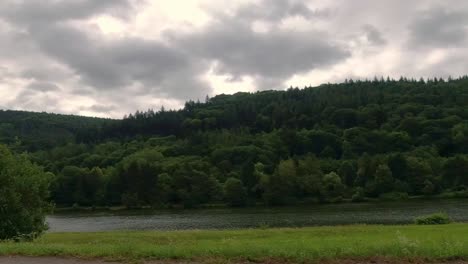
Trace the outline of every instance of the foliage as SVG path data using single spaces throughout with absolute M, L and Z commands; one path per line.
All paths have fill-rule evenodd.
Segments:
M 41 168 L 28 161 L 25 156 L 15 156 L 5 147 L 0 144 L 0 240 L 11 239 L 19 240 L 24 239 L 31 239 L 36 237 L 46 230 L 45 215 L 51 209 L 51 205 L 47 201 L 49 194 L 49 186 L 53 176 L 49 173 L 45 173 Z
M 354 193 L 351 198 L 351 201 L 354 202 L 364 202 L 366 200 L 365 195 L 364 189 L 361 187 L 357 187 Z
M 243 184 L 239 179 L 230 177 L 232 178 L 228 178 L 224 184 L 224 196 L 227 204 L 231 206 L 245 206 L 247 202 L 247 193 Z
M 139 111 L 119 120 L 12 111 L 0 111 L 0 140 L 16 152 L 28 151 L 29 158 L 57 176 L 56 182 L 51 186 L 52 198 L 59 206 L 119 205 L 163 207 L 178 206 L 192 207 L 207 203 L 229 202 L 233 198 L 225 189 L 227 178 L 240 179 L 250 204 L 263 203 L 278 205 L 310 201 L 333 202 L 352 199 L 359 201 L 369 198 L 400 199 L 395 193 L 411 196 L 454 195 L 465 195 L 464 186 L 468 186 L 468 151 L 467 147 L 468 123 L 468 76 L 456 79 L 444 80 L 378 79 L 370 81 L 350 80 L 340 84 L 325 84 L 318 87 L 293 88 L 283 91 L 266 91 L 215 96 L 202 103 L 189 100 L 181 110 Z
M 383 193 L 379 195 L 379 199 L 385 201 L 394 201 L 405 200 L 409 198 L 408 194 L 404 192 L 390 192 L 386 193 Z
M 415 218 L 415 223 L 419 225 L 431 225 L 448 224 L 452 222 L 452 221 L 448 215 L 444 213 L 436 213 L 434 214 L 422 216 Z

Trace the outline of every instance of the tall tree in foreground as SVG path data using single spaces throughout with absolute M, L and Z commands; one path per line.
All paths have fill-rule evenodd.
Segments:
M 46 230 L 45 215 L 51 209 L 51 205 L 47 200 L 49 196 L 49 186 L 52 180 L 53 175 L 49 173 L 45 173 L 41 167 L 33 164 L 23 156 L 15 156 L 4 146 L 0 145 L 0 240 L 11 239 L 31 239 L 36 237 Z

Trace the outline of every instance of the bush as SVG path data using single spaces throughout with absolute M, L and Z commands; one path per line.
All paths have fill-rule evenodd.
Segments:
M 440 198 L 468 198 L 468 191 L 464 190 L 460 190 L 462 191 L 448 191 L 444 192 L 439 195 Z
M 10 239 L 17 240 L 32 239 L 38 236 L 48 228 L 45 222 L 45 217 L 52 207 L 47 200 L 49 196 L 49 187 L 53 178 L 52 174 L 44 172 L 42 168 L 29 162 L 25 156 L 15 156 L 5 147 L 0 144 L 0 240 L 6 240 Z
M 410 197 L 409 196 L 407 193 L 403 192 L 390 192 L 388 193 L 384 193 L 379 196 L 379 199 L 383 201 L 395 201 L 406 200 Z
M 446 214 L 444 213 L 436 213 L 434 214 L 417 217 L 415 220 L 415 223 L 419 225 L 433 225 L 444 224 L 448 224 L 452 222 L 451 218 Z
M 351 201 L 354 202 L 362 202 L 366 201 L 365 192 L 364 194 L 364 189 L 362 187 L 358 187 L 355 192 L 352 196 Z

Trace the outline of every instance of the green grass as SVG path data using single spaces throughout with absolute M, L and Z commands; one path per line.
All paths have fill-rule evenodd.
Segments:
M 458 258 L 468 260 L 468 224 L 451 224 L 440 226 L 418 226 L 414 225 L 398 226 L 387 226 L 371 225 L 273 229 L 254 229 L 223 231 L 205 231 L 139 232 L 63 233 L 50 233 L 33 242 L 24 242 L 20 243 L 8 242 L 0 243 L 0 255 L 55 256 L 71 256 L 85 258 L 98 258 L 128 260 L 157 259 L 183 259 L 250 260 L 275 259 L 298 261 L 310 261 L 328 259 L 385 257 L 403 259 L 421 259 L 434 260 Z

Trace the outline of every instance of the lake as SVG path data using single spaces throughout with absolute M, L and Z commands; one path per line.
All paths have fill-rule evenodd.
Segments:
M 439 212 L 446 212 L 454 221 L 468 222 L 468 200 L 413 200 L 401 202 L 361 203 L 348 203 L 293 207 L 228 209 L 200 209 L 178 210 L 152 210 L 89 212 L 83 213 L 57 213 L 46 218 L 50 228 L 49 232 L 90 232 L 120 230 L 176 230 L 199 229 L 225 229 L 267 227 L 294 227 L 324 225 L 367 224 L 397 224 L 410 223 L 417 216 Z

